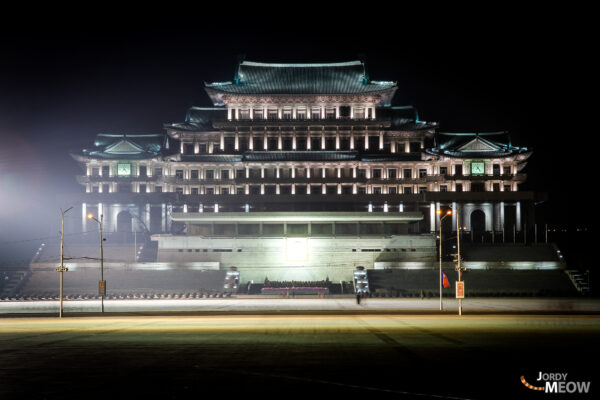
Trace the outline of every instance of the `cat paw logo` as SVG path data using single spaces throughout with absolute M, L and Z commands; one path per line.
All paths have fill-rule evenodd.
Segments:
M 591 381 L 579 381 L 567 380 L 568 373 L 548 373 L 540 371 L 538 376 L 536 379 L 535 384 L 531 384 L 526 380 L 524 374 L 520 378 L 522 384 L 528 389 L 536 391 L 543 391 L 544 393 L 573 394 L 586 394 L 590 391 Z

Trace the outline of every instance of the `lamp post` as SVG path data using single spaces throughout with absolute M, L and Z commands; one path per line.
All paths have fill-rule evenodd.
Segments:
M 461 265 L 460 240 L 460 235 L 461 229 L 459 219 L 459 212 L 456 212 L 457 230 L 457 265 L 456 269 L 458 273 L 458 281 L 456 284 L 457 295 L 459 302 L 459 316 L 462 316 L 462 299 L 464 296 L 464 283 L 462 280 L 462 272 L 464 269 Z M 461 293 L 459 293 L 459 284 L 461 289 Z
M 439 283 L 440 303 L 440 311 L 444 310 L 443 309 L 442 296 L 442 223 L 444 219 L 448 216 L 452 214 L 452 210 L 448 210 L 445 215 L 443 215 L 440 219 L 440 234 L 439 238 L 440 242 L 439 247 Z M 437 210 L 437 214 L 440 215 L 442 214 L 442 210 Z
M 63 273 L 69 270 L 64 265 L 64 253 L 63 249 L 64 247 L 64 215 L 74 207 L 71 207 L 64 211 L 61 208 L 61 230 L 60 253 L 60 259 L 61 263 L 59 267 L 56 268 L 56 271 L 60 273 L 59 284 L 59 295 L 60 299 L 59 312 L 59 318 L 62 318 L 63 312 Z
M 104 298 L 106 291 L 106 283 L 103 277 L 103 231 L 102 229 L 103 225 L 103 214 L 100 215 L 100 221 L 91 214 L 89 213 L 88 218 L 95 221 L 99 224 L 100 234 L 100 259 L 101 275 L 101 279 L 99 283 L 99 293 L 101 297 L 101 312 L 104 313 Z

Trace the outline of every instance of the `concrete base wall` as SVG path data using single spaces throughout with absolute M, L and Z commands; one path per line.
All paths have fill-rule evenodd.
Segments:
M 436 258 L 435 236 L 428 235 L 407 235 L 384 237 L 353 237 L 295 238 L 287 237 L 259 238 L 183 236 L 161 235 L 156 237 L 159 243 L 158 261 L 166 263 L 218 262 L 223 269 L 233 265 L 239 269 L 242 282 L 261 282 L 267 277 L 271 280 L 322 280 L 328 277 L 333 281 L 351 281 L 355 267 L 373 268 L 376 262 L 386 261 L 393 262 L 433 262 Z

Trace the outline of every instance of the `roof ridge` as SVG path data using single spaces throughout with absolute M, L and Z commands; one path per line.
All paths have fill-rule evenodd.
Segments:
M 303 68 L 308 67 L 334 67 L 353 66 L 364 65 L 363 61 L 357 60 L 352 61 L 341 62 L 327 63 L 270 63 L 250 61 L 242 61 L 239 66 L 253 66 L 276 67 L 299 67 Z

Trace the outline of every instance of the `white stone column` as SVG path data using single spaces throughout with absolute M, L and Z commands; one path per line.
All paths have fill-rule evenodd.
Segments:
M 456 233 L 457 217 L 459 211 L 458 206 L 456 202 L 452 202 L 452 216 L 451 214 L 452 222 L 452 231 Z
M 355 147 L 354 134 L 352 133 L 350 137 L 350 149 L 353 150 L 355 149 Z
M 521 219 L 522 215 L 521 214 L 521 202 L 517 201 L 519 202 L 516 202 L 516 229 L 519 233 L 520 232 L 522 228 L 521 223 L 522 222 Z
M 485 214 L 485 230 L 488 232 L 493 230 L 494 229 L 493 222 L 493 208 L 491 204 L 485 204 L 481 207 L 483 207 Z
M 144 219 L 146 227 L 149 229 L 151 228 L 151 223 L 150 219 L 151 211 L 150 204 L 147 203 L 145 206 L 145 212 Z
M 237 132 L 235 135 L 235 140 L 234 147 L 237 152 L 239 149 L 239 136 Z
M 432 201 L 430 204 L 430 232 L 435 232 L 436 230 L 436 220 L 435 205 Z
M 500 230 L 506 231 L 505 230 L 505 206 L 504 202 L 500 202 L 499 213 L 499 225 Z
M 383 132 L 380 132 L 379 137 L 379 148 L 381 151 L 384 147 L 384 139 Z
M 82 232 L 86 232 L 87 228 L 87 205 L 84 201 L 84 203 L 82 203 Z
M 369 138 L 368 133 L 369 132 L 365 133 L 365 142 L 364 149 L 367 150 L 369 149 Z

